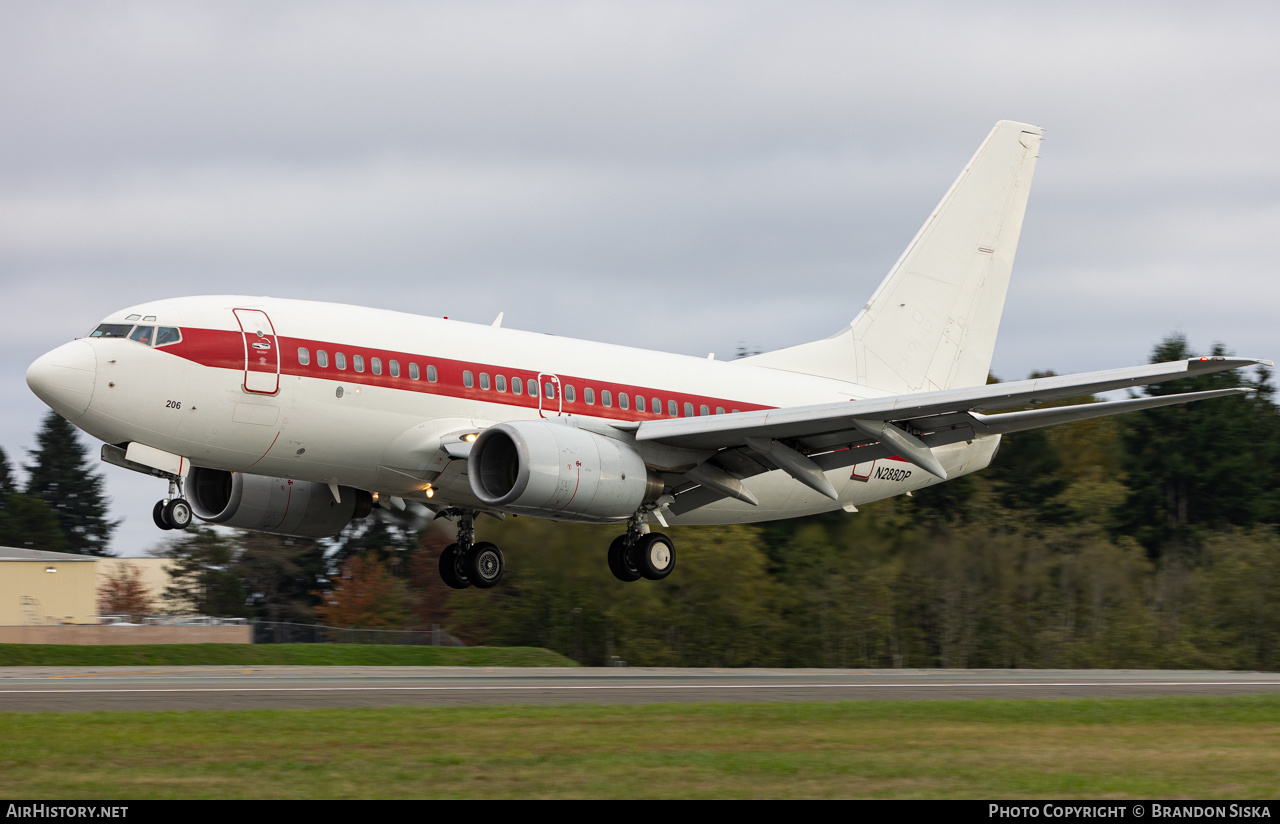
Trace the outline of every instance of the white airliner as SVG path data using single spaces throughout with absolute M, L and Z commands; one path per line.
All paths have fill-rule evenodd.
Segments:
M 376 504 L 403 509 L 410 500 L 458 523 L 457 541 L 442 554 L 440 575 L 452 587 L 492 587 L 503 575 L 503 555 L 492 543 L 475 541 L 475 516 L 510 513 L 571 521 L 626 524 L 607 552 L 610 569 L 622 581 L 665 578 L 675 566 L 674 545 L 649 525 L 749 523 L 844 509 L 922 488 L 989 465 L 1003 433 L 1243 392 L 1231 389 L 1000 413 L 995 411 L 1268 362 L 1214 357 L 990 385 L 986 382 L 1042 132 L 1038 127 L 1003 120 L 996 125 L 871 298 L 845 328 L 822 340 L 731 362 L 682 356 L 375 309 L 265 297 L 213 296 L 160 300 L 114 312 L 84 338 L 63 345 L 36 360 L 26 373 L 29 386 L 49 406 L 101 442 L 104 461 L 169 480 L 169 493 L 153 510 L 160 528 L 186 528 L 195 516 L 210 523 L 295 536 L 331 536 Z

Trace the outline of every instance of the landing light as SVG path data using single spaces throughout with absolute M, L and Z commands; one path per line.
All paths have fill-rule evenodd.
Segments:
M 465 435 L 464 440 L 469 443 L 474 443 L 478 436 L 475 432 Z

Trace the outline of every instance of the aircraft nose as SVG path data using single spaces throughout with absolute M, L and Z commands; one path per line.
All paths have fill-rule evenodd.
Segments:
M 26 380 L 32 391 L 51 408 L 69 420 L 73 420 L 84 414 L 90 404 L 96 377 L 96 354 L 92 345 L 83 340 L 76 340 L 61 346 L 45 354 L 32 363 L 26 372 Z

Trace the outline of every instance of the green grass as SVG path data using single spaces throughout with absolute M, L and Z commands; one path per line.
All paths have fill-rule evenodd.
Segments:
M 184 644 L 162 645 L 103 645 L 99 646 L 0 644 L 0 666 L 153 666 L 220 665 L 399 666 L 576 666 L 573 661 L 549 650 L 533 648 L 442 647 L 345 644 Z
M 122 713 L 0 713 L 0 797 L 78 799 L 193 798 L 1046 798 L 1275 798 L 1280 770 L 1280 695 L 1238 697 L 1044 701 L 875 701 L 838 703 L 527 707 L 394 708 L 389 709 Z

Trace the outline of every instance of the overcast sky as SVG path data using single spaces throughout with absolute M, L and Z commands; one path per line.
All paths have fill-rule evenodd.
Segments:
M 1280 255 L 1280 3 L 1161 3 L 547 2 L 16 2 L 0 0 L 0 278 L 8 317 L 0 327 L 0 444 L 20 466 L 45 410 L 23 382 L 27 364 L 121 306 L 176 294 L 243 293 L 337 301 L 487 322 L 503 310 L 506 326 L 698 355 L 791 345 L 830 334 L 851 320 L 997 119 L 1023 120 L 1046 130 L 992 371 L 1005 380 L 1036 370 L 1080 371 L 1145 363 L 1158 340 L 1177 330 L 1201 351 L 1220 341 L 1240 355 L 1280 358 L 1280 293 L 1273 272 Z M 120 554 L 136 554 L 158 540 L 149 512 L 164 483 L 105 467 Z

